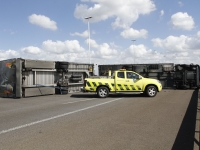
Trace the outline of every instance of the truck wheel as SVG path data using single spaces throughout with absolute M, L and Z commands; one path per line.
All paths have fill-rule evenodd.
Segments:
M 147 87 L 145 93 L 146 91 L 147 96 L 151 97 L 155 97 L 157 93 L 157 88 L 154 86 L 149 86 Z
M 97 95 L 101 98 L 105 98 L 109 95 L 109 91 L 107 87 L 103 86 L 101 87 L 99 87 L 97 91 Z

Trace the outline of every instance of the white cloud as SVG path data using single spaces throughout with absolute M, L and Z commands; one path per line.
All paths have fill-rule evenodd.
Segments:
M 72 62 L 78 62 L 89 63 L 88 58 L 89 55 L 88 54 L 86 51 L 79 53 L 68 53 L 58 54 L 52 53 L 48 53 L 48 54 L 47 56 L 47 52 L 44 51 L 41 55 L 40 58 L 45 58 L 45 60 L 61 61 Z
M 132 45 L 127 49 L 126 50 L 121 52 L 119 60 L 119 63 L 129 63 L 127 64 L 133 63 L 135 62 L 136 64 L 141 63 L 139 64 L 146 63 L 157 63 L 155 62 L 159 63 L 163 58 L 162 54 L 154 50 L 149 49 L 142 44 L 138 45 Z
M 147 38 L 148 34 L 148 31 L 144 29 L 139 30 L 135 30 L 132 28 L 128 28 L 130 29 L 127 29 L 122 32 L 121 31 L 121 36 L 125 38 Z
M 161 10 L 160 12 L 160 16 L 161 18 L 164 14 L 164 10 Z
M 95 40 L 91 39 L 90 40 L 90 46 L 93 48 L 98 49 L 99 45 L 97 44 Z M 87 45 L 89 42 L 88 38 L 86 41 Z
M 39 15 L 33 14 L 30 16 L 29 17 L 29 22 L 31 23 L 47 29 L 53 30 L 57 30 L 57 23 L 49 18 L 43 15 Z
M 152 39 L 152 43 L 153 42 L 155 47 L 158 47 L 171 52 L 185 52 L 189 51 L 193 50 L 191 51 L 196 51 L 200 50 L 200 38 L 196 37 L 190 37 L 183 35 L 179 36 L 181 37 L 169 36 L 167 38 L 163 39 L 158 38 L 154 39 Z
M 96 41 L 91 39 L 90 41 L 91 49 L 91 57 L 96 58 L 110 59 L 117 58 L 115 57 L 119 55 L 117 54 L 119 54 L 117 50 L 111 47 L 108 43 L 98 44 L 97 45 Z M 88 43 L 88 40 L 86 40 L 86 43 Z
M 115 22 L 112 23 L 113 28 L 127 28 L 131 26 L 133 22 L 134 22 L 138 19 L 139 15 L 143 15 L 148 14 L 155 10 L 156 10 L 156 6 L 152 0 L 135 0 L 133 1 L 129 0 L 125 1 L 123 0 L 119 0 L 116 2 L 105 0 L 82 0 L 82 2 L 89 2 L 96 3 L 91 7 L 89 7 L 89 6 L 85 4 L 81 4 L 77 5 L 74 13 L 75 17 L 80 19 L 85 20 L 84 18 L 88 16 L 92 16 L 94 18 L 90 19 L 90 22 L 96 22 L 110 18 L 115 18 Z
M 92 62 L 102 64 L 104 61 L 105 63 L 109 60 L 112 59 L 115 61 L 118 56 L 119 58 L 119 54 L 118 51 L 114 48 L 112 48 L 117 46 L 112 43 L 112 44 L 105 43 L 99 44 L 98 45 L 96 41 L 91 39 L 90 41 L 91 45 L 91 49 L 90 54 L 88 49 L 86 50 L 80 46 L 78 41 L 75 40 L 71 41 L 56 41 L 48 40 L 43 42 L 41 48 L 32 46 L 28 46 L 23 48 L 22 47 L 20 51 L 14 50 L 0 50 L 0 60 L 2 60 L 21 57 L 22 58 L 29 59 L 57 61 L 78 62 L 89 63 L 89 56 L 91 56 L 91 58 Z M 87 38 L 86 43 L 89 42 Z
M 144 55 L 148 53 L 148 52 L 147 48 L 143 45 L 142 44 L 140 45 L 134 45 L 130 46 L 128 50 L 130 52 L 128 53 L 132 55 L 131 56 L 135 55 L 137 57 L 143 56 Z
M 90 40 L 91 50 L 89 55 L 88 44 L 88 38 L 86 41 L 86 45 L 87 49 L 85 49 L 80 45 L 78 41 L 74 40 L 70 41 L 56 41 L 48 40 L 43 42 L 40 47 L 30 46 L 24 47 L 20 50 L 0 50 L 0 60 L 3 60 L 13 58 L 17 58 L 19 57 L 27 59 L 35 59 L 46 60 L 57 61 L 78 62 L 89 63 L 89 56 L 91 56 L 91 62 L 99 64 L 108 64 L 113 63 L 117 64 L 122 63 L 120 64 L 128 63 L 130 64 L 134 62 L 138 64 L 149 63 L 190 63 L 199 64 L 198 59 L 199 61 L 200 55 L 200 30 L 193 36 L 188 36 L 184 35 L 178 36 L 169 36 L 163 39 L 158 38 L 152 39 L 155 49 L 151 49 L 142 44 L 138 45 L 136 43 L 132 44 L 126 49 L 121 48 L 123 47 L 118 46 L 114 43 L 98 43 L 92 39 Z
M 46 51 L 45 50 L 41 50 L 41 53 L 38 55 L 34 55 L 29 53 L 25 53 L 22 51 L 21 50 L 20 56 L 21 58 L 30 59 L 42 60 L 59 61 L 76 62 L 80 62 L 87 63 L 88 61 L 88 53 L 86 51 L 78 53 L 64 53 L 60 54 Z
M 160 12 L 159 21 L 161 21 L 162 20 L 165 13 L 164 10 L 161 10 Z
M 74 32 L 76 33 L 72 33 L 69 35 L 75 36 L 79 36 L 84 38 L 88 38 L 88 34 L 89 35 L 87 30 L 82 33 Z
M 181 8 L 184 4 L 180 1 L 179 0 L 178 4 Z
M 200 37 L 200 31 L 198 31 L 197 34 L 198 37 Z
M 32 46 L 28 46 L 30 47 L 25 47 L 21 49 L 22 52 L 30 54 L 35 54 L 36 55 L 41 53 L 41 52 L 40 48 Z
M 173 27 L 173 28 L 178 29 L 188 30 L 192 30 L 194 27 L 195 23 L 192 17 L 187 14 L 188 13 L 179 12 L 171 16 L 171 21 L 170 21 Z
M 9 50 L 11 49 L 7 50 L 0 50 L 0 60 L 6 60 L 7 59 L 19 57 L 20 55 L 17 51 L 13 50 Z
M 57 54 L 72 53 L 79 53 L 84 51 L 84 48 L 80 46 L 79 42 L 76 40 L 69 41 L 69 40 L 62 42 L 63 41 L 58 41 L 54 42 L 51 40 L 46 40 L 48 41 L 44 41 L 42 45 L 43 50 Z
M 117 50 L 113 49 L 111 49 L 109 45 L 106 43 L 101 44 L 103 45 L 99 45 L 98 54 L 100 54 L 102 56 L 112 56 L 117 54 L 118 53 Z

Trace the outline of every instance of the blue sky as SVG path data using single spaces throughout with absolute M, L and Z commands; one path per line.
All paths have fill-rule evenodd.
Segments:
M 0 0 L 0 60 L 15 58 L 36 59 L 45 60 L 62 61 L 79 62 L 101 64 L 135 63 L 139 64 L 146 63 L 169 63 L 200 64 L 200 30 L 199 26 L 200 22 L 198 5 L 200 7 L 200 0 L 195 0 L 191 1 L 185 0 L 119 0 L 115 2 L 106 0 L 19 0 Z M 88 45 L 88 21 L 83 18 L 93 16 L 89 21 L 90 29 L 90 52 Z

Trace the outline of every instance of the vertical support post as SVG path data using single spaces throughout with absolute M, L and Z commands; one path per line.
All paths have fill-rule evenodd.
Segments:
M 91 64 L 91 60 L 90 47 L 90 30 L 89 19 L 93 18 L 91 17 L 86 17 L 85 19 L 89 20 L 88 21 L 88 40 L 89 54 L 89 64 Z
M 134 55 L 134 65 L 135 63 L 135 55 L 134 42 L 137 40 L 131 40 L 133 41 L 133 45 Z
M 22 96 L 22 60 L 19 58 L 17 58 L 16 61 L 16 82 L 15 87 L 16 85 L 15 89 L 16 87 L 15 94 L 16 99 L 17 98 L 21 98 Z

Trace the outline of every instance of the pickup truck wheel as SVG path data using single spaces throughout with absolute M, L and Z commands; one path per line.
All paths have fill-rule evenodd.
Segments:
M 101 98 L 105 98 L 109 95 L 109 91 L 107 87 L 102 87 L 104 86 L 100 87 L 99 87 L 97 91 L 97 95 Z
M 154 86 L 149 86 L 146 88 L 146 92 L 147 96 L 152 97 L 156 96 L 157 92 L 157 88 Z

